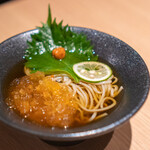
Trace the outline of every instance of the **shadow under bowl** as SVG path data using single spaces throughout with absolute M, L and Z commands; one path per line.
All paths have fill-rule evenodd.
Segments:
M 0 120 L 12 127 L 20 130 L 37 136 L 45 140 L 56 141 L 75 141 L 87 139 L 101 135 L 105 134 L 112 131 L 117 127 L 131 118 L 139 109 L 145 101 L 149 91 L 149 75 L 148 70 L 143 60 L 137 52 L 132 48 L 128 45 L 122 41 L 112 36 L 102 32 L 86 28 L 76 27 L 71 28 L 74 32 L 81 33 L 86 35 L 93 45 L 95 51 L 99 56 L 100 61 L 102 61 L 110 65 L 113 69 L 115 76 L 119 77 L 120 83 L 118 83 L 123 85 L 124 89 L 121 95 L 117 98 L 119 102 L 117 106 L 108 116 L 104 118 L 83 126 L 79 127 L 65 129 L 40 127 L 27 121 L 22 121 L 22 118 L 12 111 L 8 109 L 4 101 L 7 91 L 9 84 L 14 78 L 19 77 L 23 75 L 23 66 L 24 64 L 23 57 L 25 50 L 27 47 L 27 40 L 31 40 L 30 35 L 38 32 L 38 30 L 31 30 L 17 35 L 7 40 L 0 44 L 0 101 Z

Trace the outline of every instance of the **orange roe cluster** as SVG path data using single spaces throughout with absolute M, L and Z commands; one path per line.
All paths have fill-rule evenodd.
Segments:
M 66 53 L 64 48 L 62 47 L 57 47 L 59 48 L 55 48 L 52 52 L 52 56 L 53 54 L 54 58 L 59 59 L 63 59 L 64 58 Z
M 77 115 L 78 109 L 78 105 L 77 105 L 72 93 L 69 91 L 68 87 L 63 85 L 63 86 L 59 83 L 51 80 L 53 79 L 49 76 L 45 76 L 42 72 L 36 72 L 38 73 L 30 74 L 32 75 L 21 77 L 23 78 L 15 79 L 11 84 L 9 90 L 8 97 L 6 100 L 6 104 L 17 112 L 23 117 L 26 118 L 31 121 L 37 123 L 41 125 L 48 126 L 67 127 L 74 126 Z

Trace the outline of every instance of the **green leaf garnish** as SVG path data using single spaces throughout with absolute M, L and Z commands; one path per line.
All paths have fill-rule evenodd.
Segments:
M 98 56 L 93 55 L 94 52 L 90 42 L 85 35 L 72 32 L 69 26 L 67 25 L 63 27 L 62 25 L 63 21 L 57 24 L 56 22 L 56 18 L 52 21 L 50 6 L 49 7 L 49 13 L 47 21 L 48 22 L 41 27 L 37 27 L 37 28 L 39 32 L 32 35 L 31 34 L 32 41 L 28 41 L 28 48 L 25 52 L 25 56 L 24 56 L 27 61 L 25 64 L 26 67 L 32 70 L 32 72 L 41 71 L 47 74 L 61 73 L 65 73 L 71 76 L 75 81 L 75 82 L 79 82 L 79 79 L 73 71 L 72 66 L 76 63 L 78 63 L 84 61 L 97 61 L 98 57 Z M 52 55 L 52 50 L 56 48 L 61 47 L 65 48 L 66 54 L 65 58 L 61 60 L 55 59 Z

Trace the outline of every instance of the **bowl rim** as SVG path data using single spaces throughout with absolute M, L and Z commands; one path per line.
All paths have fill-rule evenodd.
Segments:
M 136 50 L 135 50 L 130 46 L 128 44 L 112 35 L 109 34 L 101 31 L 89 28 L 74 26 L 70 26 L 72 30 L 74 28 L 78 29 L 82 29 L 82 30 L 86 29 L 98 32 L 108 35 L 118 40 L 131 48 L 132 48 L 132 49 L 140 59 L 142 63 L 146 69 L 147 84 L 146 87 L 147 87 L 140 102 L 130 113 L 126 115 L 122 118 L 106 126 L 101 128 L 97 128 L 92 130 L 85 131 L 74 133 L 69 133 L 63 134 L 65 133 L 46 134 L 42 134 L 42 132 L 40 131 L 34 131 L 27 128 L 22 128 L 22 127 L 15 124 L 12 124 L 8 121 L 0 117 L 0 121 L 1 121 L 10 126 L 14 128 L 22 131 L 27 133 L 42 137 L 44 139 L 50 138 L 51 139 L 55 141 L 75 141 L 79 139 L 77 138 L 81 139 L 79 140 L 88 139 L 92 137 L 97 137 L 97 136 L 105 134 L 112 131 L 115 128 L 121 125 L 127 121 L 138 112 L 138 110 L 142 107 L 146 100 L 148 96 L 150 85 L 150 77 L 147 65 L 146 64 L 142 58 L 138 53 Z M 23 32 L 19 33 L 7 39 L 0 43 L 0 47 L 4 44 L 12 39 L 16 38 L 20 35 L 32 32 L 36 33 L 37 31 L 38 33 L 38 29 L 33 29 Z

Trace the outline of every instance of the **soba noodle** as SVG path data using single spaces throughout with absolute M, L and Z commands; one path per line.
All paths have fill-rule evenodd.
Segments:
M 68 87 L 71 93 L 72 91 L 74 98 L 75 96 L 76 101 L 79 106 L 78 111 L 79 109 L 81 121 L 82 120 L 85 121 L 90 122 L 92 121 L 108 115 L 107 111 L 114 107 L 116 104 L 117 103 L 115 99 L 113 98 L 116 97 L 123 89 L 123 87 L 122 86 L 118 87 L 116 84 L 118 80 L 118 78 L 113 75 L 108 79 L 105 81 L 98 83 L 88 83 L 81 81 L 78 83 L 74 83 L 72 79 L 70 79 L 67 75 L 63 74 L 57 74 L 53 76 L 52 80 L 60 83 L 60 84 L 68 86 Z

